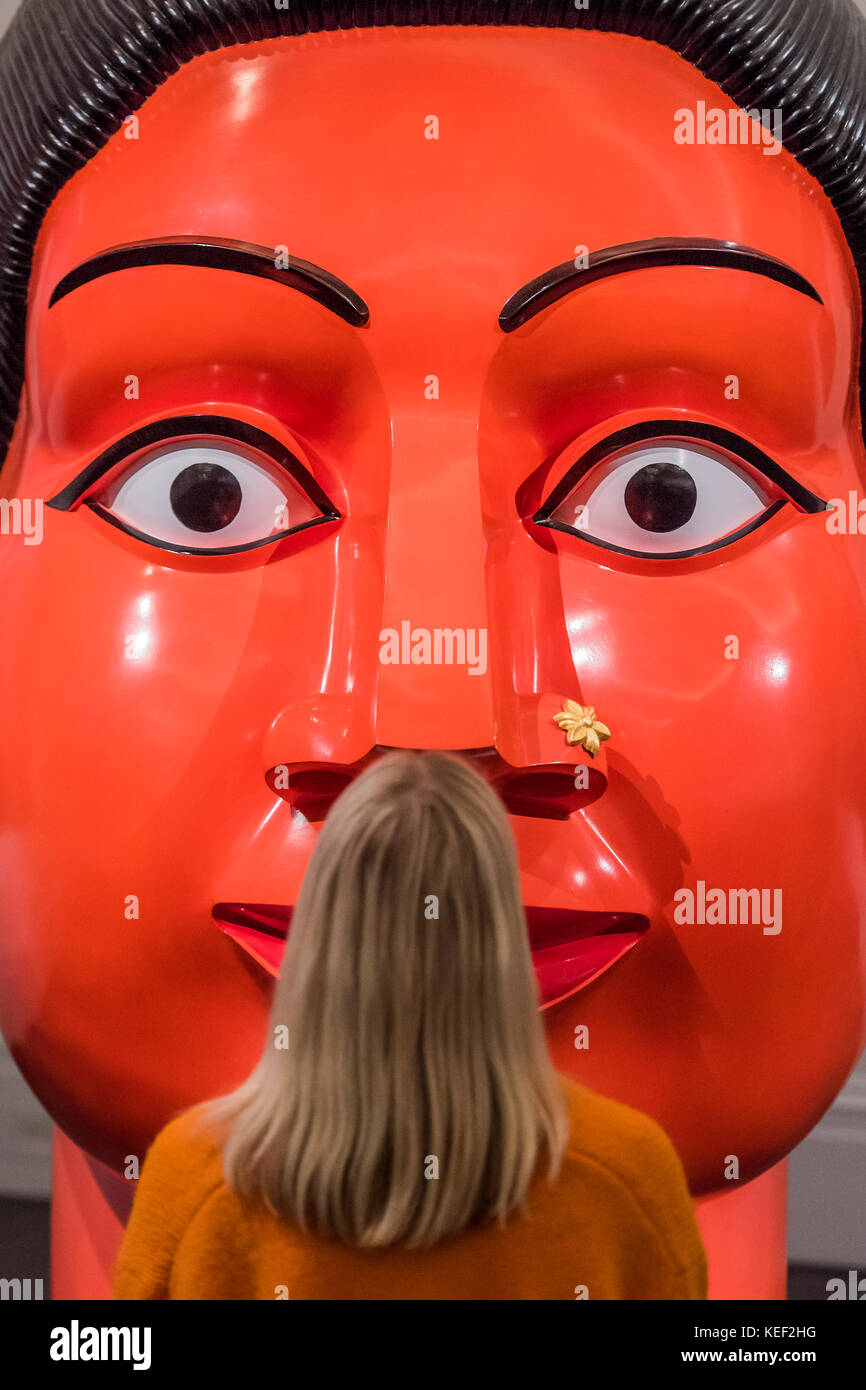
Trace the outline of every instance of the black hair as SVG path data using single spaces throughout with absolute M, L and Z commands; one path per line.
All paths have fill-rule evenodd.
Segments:
M 46 211 L 61 187 L 103 147 L 124 121 L 163 81 L 196 55 L 230 45 L 324 30 L 383 26 L 488 25 L 576 28 L 627 34 L 658 42 L 682 56 L 743 109 L 784 110 L 784 145 L 822 186 L 837 211 L 858 269 L 862 301 L 866 305 L 866 22 L 851 0 L 589 0 L 589 9 L 576 8 L 575 0 L 294 0 L 281 9 L 274 0 L 23 0 L 0 46 L 0 462 L 5 456 L 15 423 L 24 371 L 25 314 L 34 247 Z M 866 354 L 860 354 L 861 415 L 866 424 Z

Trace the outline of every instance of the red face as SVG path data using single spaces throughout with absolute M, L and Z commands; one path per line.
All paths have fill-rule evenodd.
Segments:
M 31 1085 L 72 1139 L 116 1167 L 181 1107 L 240 1082 L 259 1056 L 281 940 L 322 815 L 347 778 L 387 746 L 469 750 L 511 810 L 550 1044 L 558 1066 L 660 1120 L 680 1150 L 696 1193 L 722 1187 L 726 1154 L 750 1178 L 789 1151 L 831 1101 L 862 1045 L 866 631 L 864 541 L 821 505 L 860 492 L 864 458 L 855 391 L 859 312 L 853 262 L 828 199 L 787 153 L 760 143 L 682 143 L 682 112 L 729 107 L 722 93 L 677 56 L 639 39 L 573 32 L 484 28 L 345 32 L 244 47 L 196 59 L 165 84 L 54 201 L 38 244 L 29 310 L 26 398 L 4 479 L 7 497 L 45 499 L 44 534 L 0 539 L 3 1028 Z M 566 698 L 591 707 L 613 734 L 594 760 L 553 722 Z M 107 250 L 156 241 L 173 245 L 99 260 L 63 285 L 64 277 Z M 564 264 L 538 297 L 518 290 Z

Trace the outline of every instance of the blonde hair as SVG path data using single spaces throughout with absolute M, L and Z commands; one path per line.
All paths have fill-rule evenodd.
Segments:
M 495 793 L 467 761 L 447 754 L 400 751 L 383 755 L 339 796 L 322 827 L 301 888 L 273 1001 L 269 1042 L 256 1069 L 239 1089 L 204 1106 L 201 1118 L 222 1128 L 225 1181 L 242 1196 L 259 1196 L 272 1211 L 316 1232 L 358 1247 L 426 1247 L 483 1220 L 503 1220 L 523 1206 L 531 1179 L 544 1155 L 555 1178 L 567 1137 L 566 1103 L 545 1042 L 521 896 L 516 849 L 506 813 Z M 288 1029 L 288 1049 L 272 1045 L 279 1028 Z

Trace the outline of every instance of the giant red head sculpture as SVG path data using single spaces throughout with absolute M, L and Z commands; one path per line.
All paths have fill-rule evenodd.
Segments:
M 332 29 L 264 0 L 190 4 L 29 0 L 1 51 L 5 531 L 0 539 L 2 996 L 3 1032 L 33 1089 L 74 1143 L 116 1170 L 179 1109 L 240 1082 L 262 1047 L 271 979 L 318 824 L 346 780 L 388 746 L 461 749 L 494 781 L 512 812 L 549 1042 L 559 1067 L 657 1118 L 675 1141 L 697 1195 L 723 1190 L 731 1154 L 745 1182 L 784 1157 L 830 1104 L 862 1048 L 866 879 L 866 552 L 857 522 L 863 479 L 858 271 L 866 248 L 866 54 L 861 21 L 846 0 L 824 6 L 820 25 L 805 3 L 559 5 L 453 19 L 446 5 L 416 28 L 403 5 L 364 24 L 359 6 L 334 8 Z M 571 699 L 613 732 L 596 754 L 584 725 L 554 719 Z

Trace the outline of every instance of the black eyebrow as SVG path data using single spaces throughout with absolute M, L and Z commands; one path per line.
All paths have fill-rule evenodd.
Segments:
M 628 243 L 592 252 L 585 267 L 576 268 L 573 260 L 562 263 L 530 281 L 509 298 L 499 316 L 499 325 L 506 334 L 521 326 L 542 310 L 578 288 L 611 276 L 653 267 L 696 266 L 703 268 L 727 267 L 764 276 L 796 290 L 823 305 L 824 301 L 809 281 L 791 266 L 753 248 L 728 241 L 660 238 L 641 242 Z
M 278 250 L 240 241 L 183 236 L 165 240 L 149 240 L 111 248 L 83 262 L 60 280 L 50 297 L 49 308 L 80 287 L 100 277 L 126 269 L 165 265 L 204 267 L 251 275 L 276 282 L 306 295 L 353 326 L 365 326 L 369 319 L 369 309 L 364 300 L 344 282 L 325 269 L 292 255 L 286 268 L 277 265 Z

